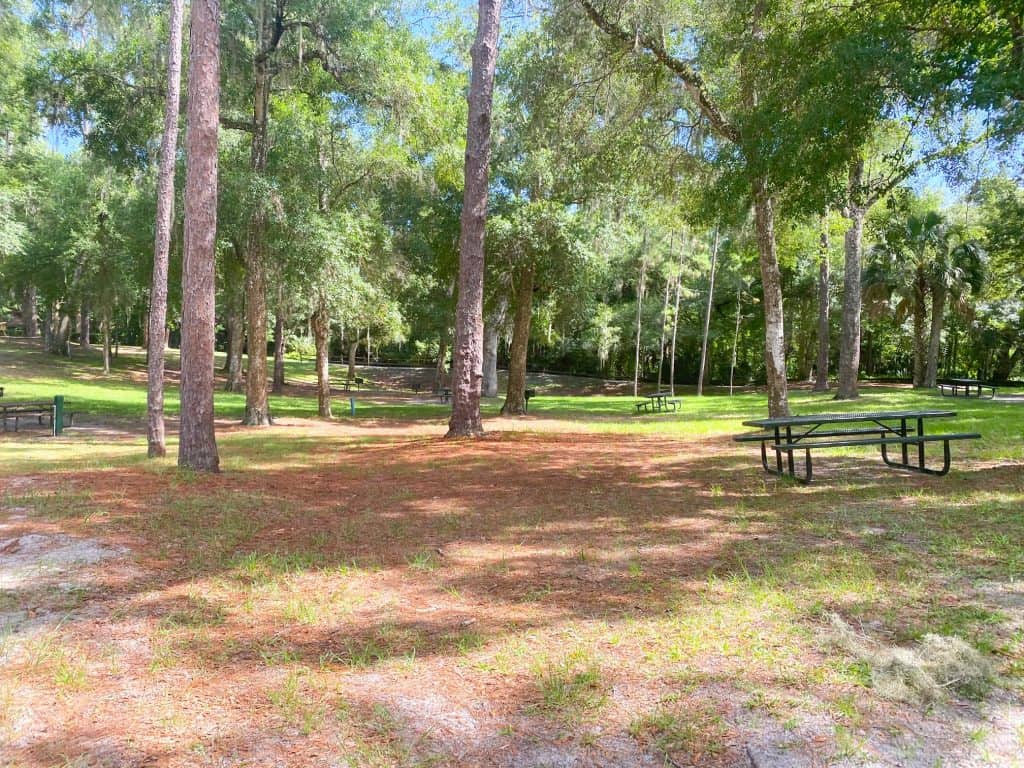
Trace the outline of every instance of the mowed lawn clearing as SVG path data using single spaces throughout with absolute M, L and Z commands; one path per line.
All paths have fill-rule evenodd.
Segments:
M 14 342 L 1 342 L 0 371 L 9 399 L 63 393 L 86 414 L 61 439 L 35 429 L 0 439 L 0 766 L 738 766 L 784 756 L 796 765 L 1015 766 L 1024 752 L 1024 403 L 951 400 L 898 388 L 868 388 L 858 404 L 795 391 L 794 412 L 950 407 L 961 412 L 949 429 L 982 432 L 984 440 L 954 444 L 951 475 L 937 479 L 887 470 L 872 450 L 834 451 L 816 458 L 816 482 L 807 488 L 763 476 L 756 446 L 732 443 L 743 419 L 764 416 L 763 395 L 684 397 L 680 413 L 635 417 L 628 396 L 576 396 L 544 379 L 525 420 L 487 419 L 489 437 L 472 443 L 443 441 L 446 408 L 406 392 L 378 391 L 357 395 L 357 415 L 317 421 L 306 367 L 277 407 L 283 425 L 255 432 L 232 425 L 241 396 L 218 394 L 223 474 L 211 478 L 177 471 L 172 460 L 148 462 L 140 429 L 146 393 L 137 356 L 125 355 L 110 379 L 97 374 L 94 362 L 61 362 Z

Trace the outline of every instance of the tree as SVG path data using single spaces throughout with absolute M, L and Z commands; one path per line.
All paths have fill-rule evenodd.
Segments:
M 869 297 L 885 306 L 893 306 L 897 317 L 912 317 L 913 365 L 913 386 L 932 389 L 936 384 L 942 328 L 948 298 L 952 294 L 965 304 L 967 296 L 981 288 L 982 278 L 980 248 L 958 227 L 950 226 L 943 215 L 933 209 L 907 211 L 905 206 L 890 221 L 882 233 L 882 239 L 871 251 L 872 260 L 865 278 Z M 929 329 L 924 328 L 930 316 Z
M 200 471 L 219 472 L 219 460 L 214 429 L 214 382 L 215 264 L 217 213 L 217 173 L 220 81 L 219 55 L 220 13 L 219 0 L 199 0 L 191 8 L 190 51 L 188 77 L 188 101 L 185 143 L 186 159 L 181 366 L 181 420 L 178 466 Z
M 483 372 L 483 322 L 484 242 L 487 218 L 488 176 L 491 148 L 491 119 L 494 75 L 497 58 L 502 0 L 479 0 L 477 36 L 472 49 L 473 66 L 468 100 L 469 108 L 465 162 L 465 186 L 459 245 L 459 289 L 457 301 L 452 381 L 452 414 L 447 437 L 479 436 L 483 433 L 480 406 Z
M 164 401 L 163 390 L 168 271 L 171 232 L 174 216 L 174 177 L 176 162 L 181 61 L 183 0 L 170 0 L 166 106 L 160 153 L 160 162 L 157 195 L 156 236 L 150 297 L 147 360 L 147 430 L 148 454 L 150 458 L 163 457 L 166 453 L 163 408 Z

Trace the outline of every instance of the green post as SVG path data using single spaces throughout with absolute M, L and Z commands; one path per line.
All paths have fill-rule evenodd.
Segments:
M 57 436 L 62 435 L 63 429 L 64 396 L 58 395 L 54 397 L 52 420 L 52 435 Z

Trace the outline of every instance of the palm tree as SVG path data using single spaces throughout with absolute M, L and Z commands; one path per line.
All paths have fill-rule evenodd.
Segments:
M 935 387 L 944 316 L 949 296 L 956 296 L 956 306 L 962 312 L 968 308 L 967 299 L 979 289 L 982 279 L 982 253 L 979 245 L 968 237 L 964 228 L 950 225 L 939 211 L 931 210 L 910 214 L 903 220 L 894 221 L 884 232 L 881 241 L 872 248 L 864 278 L 866 303 L 876 312 L 887 309 L 893 311 L 898 323 L 911 316 L 913 327 L 913 384 L 915 388 Z M 930 322 L 927 337 L 925 327 L 930 309 Z

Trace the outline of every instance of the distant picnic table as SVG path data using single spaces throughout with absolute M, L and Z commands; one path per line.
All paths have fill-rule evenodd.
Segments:
M 652 412 L 673 411 L 677 410 L 680 404 L 680 400 L 676 398 L 669 392 L 660 392 L 644 395 L 646 399 L 635 403 L 635 407 L 638 414 L 642 412 Z
M 924 410 L 808 415 L 749 420 L 742 424 L 764 430 L 759 433 L 735 436 L 737 442 L 760 442 L 762 463 L 766 472 L 778 475 L 786 474 L 802 483 L 810 483 L 812 476 L 811 452 L 816 449 L 876 445 L 880 447 L 883 461 L 887 466 L 938 476 L 948 474 L 951 459 L 949 445 L 951 441 L 982 438 L 979 433 L 959 433 L 925 434 L 925 424 L 928 420 L 955 417 L 956 411 Z M 925 445 L 930 442 L 942 442 L 944 455 L 942 469 L 926 467 Z M 804 477 L 797 476 L 794 465 L 794 451 L 805 451 Z M 899 458 L 893 460 L 888 453 L 890 448 L 898 448 Z M 770 466 L 768 451 L 775 452 L 775 468 Z M 910 447 L 917 447 L 912 458 Z
M 940 394 L 947 397 L 973 397 L 991 399 L 995 397 L 996 389 L 994 385 L 985 384 L 978 379 L 968 378 L 953 378 L 938 384 Z M 983 389 L 988 391 L 987 398 L 983 393 Z
M 366 380 L 362 377 L 355 376 L 357 377 L 348 377 L 333 383 L 337 386 L 346 391 L 355 389 L 354 390 L 358 391 L 360 385 L 364 385 Z

